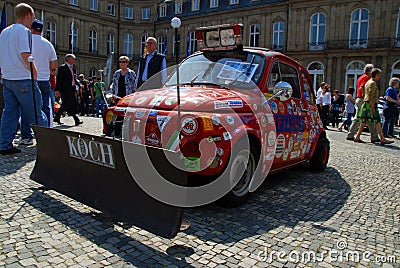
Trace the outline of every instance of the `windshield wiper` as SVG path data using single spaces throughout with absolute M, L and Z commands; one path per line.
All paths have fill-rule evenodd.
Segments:
M 210 64 L 207 68 L 202 70 L 190 81 L 190 84 L 193 88 L 194 83 L 199 76 L 203 73 L 202 78 L 202 79 L 209 73 L 216 63 L 214 62 Z
M 255 59 L 255 54 L 254 56 L 253 54 L 252 59 L 249 66 L 248 67 L 245 72 L 241 72 L 233 81 L 228 84 L 228 86 L 230 86 L 235 83 L 236 83 L 239 78 L 241 78 L 245 73 L 247 77 L 247 75 L 251 68 L 253 64 Z

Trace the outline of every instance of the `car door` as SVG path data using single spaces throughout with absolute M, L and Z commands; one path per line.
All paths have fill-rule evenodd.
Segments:
M 273 95 L 274 87 L 278 82 L 283 81 L 289 83 L 292 89 L 292 93 L 290 97 L 286 97 L 284 93 L 270 100 L 269 104 L 273 113 L 276 127 L 276 147 L 274 164 L 276 168 L 286 167 L 296 163 L 304 159 L 305 152 L 307 147 L 303 147 L 307 138 L 304 135 L 304 119 L 302 115 L 302 95 L 299 71 L 297 67 L 298 63 L 292 62 L 285 58 L 280 59 L 278 58 L 273 62 L 268 81 L 268 93 Z

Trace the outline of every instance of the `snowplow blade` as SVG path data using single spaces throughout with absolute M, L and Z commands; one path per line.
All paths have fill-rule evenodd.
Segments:
M 107 214 L 137 226 L 162 237 L 171 238 L 175 236 L 179 230 L 183 215 L 183 208 L 165 204 L 153 198 L 145 192 L 136 182 L 129 171 L 125 160 L 121 141 L 92 135 L 69 131 L 33 126 L 37 142 L 37 156 L 35 166 L 29 178 L 43 185 L 48 189 L 56 191 Z M 169 181 L 181 185 L 186 185 L 186 174 L 169 163 L 165 157 L 177 157 L 176 153 L 152 147 L 146 147 L 147 152 L 152 162 L 157 163 L 157 171 Z M 135 150 L 136 146 L 144 145 L 129 144 L 129 149 Z M 140 158 L 134 163 L 141 167 Z M 151 170 L 144 176 L 152 176 Z

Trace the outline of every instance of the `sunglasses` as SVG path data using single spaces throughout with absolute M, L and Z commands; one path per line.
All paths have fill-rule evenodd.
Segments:
M 119 63 L 127 63 L 127 61 L 119 61 Z

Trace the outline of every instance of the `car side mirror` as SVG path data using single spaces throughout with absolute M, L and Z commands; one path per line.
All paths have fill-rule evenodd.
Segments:
M 280 81 L 273 87 L 274 97 L 279 97 L 281 101 L 287 100 L 288 99 L 292 96 L 293 92 L 293 88 L 292 87 L 289 83 L 284 81 Z

